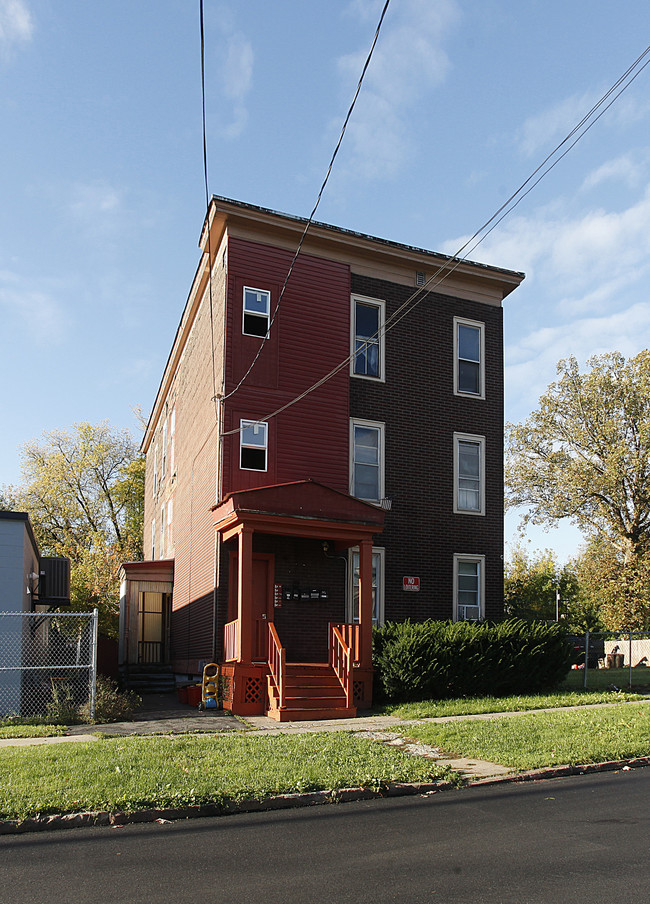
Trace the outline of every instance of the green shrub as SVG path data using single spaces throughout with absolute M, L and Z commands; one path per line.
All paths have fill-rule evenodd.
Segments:
M 394 623 L 375 629 L 373 636 L 373 656 L 375 668 L 375 685 L 379 699 L 396 702 L 471 696 L 535 693 L 551 690 L 564 679 L 571 662 L 572 648 L 562 629 L 554 624 L 513 620 L 498 623 L 444 622 L 431 620 L 421 623 Z
M 90 706 L 90 700 L 81 709 L 81 719 L 85 722 L 105 723 L 130 720 L 134 712 L 141 703 L 141 698 L 134 693 L 120 690 L 118 684 L 110 678 L 98 675 L 96 683 L 95 706 L 95 719 L 91 719 Z
M 58 682 L 52 681 L 52 700 L 46 704 L 46 720 L 52 724 L 59 725 L 67 725 L 76 724 L 83 720 L 80 714 L 78 704 L 75 699 L 75 690 L 73 684 L 67 681 Z

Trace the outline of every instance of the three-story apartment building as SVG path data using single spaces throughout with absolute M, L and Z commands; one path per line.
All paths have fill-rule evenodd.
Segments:
M 167 662 L 183 678 L 200 674 L 204 662 L 219 661 L 227 689 L 226 704 L 239 714 L 266 712 L 280 719 L 348 714 L 372 702 L 371 624 L 404 619 L 480 619 L 500 616 L 503 604 L 503 364 L 502 301 L 523 280 L 523 274 L 469 262 L 323 224 L 312 223 L 294 260 L 306 223 L 302 219 L 214 196 L 200 239 L 202 256 L 170 353 L 143 442 L 146 457 L 145 562 L 124 566 L 121 657 L 125 665 Z

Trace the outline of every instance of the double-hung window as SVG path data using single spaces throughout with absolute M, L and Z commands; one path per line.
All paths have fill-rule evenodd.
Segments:
M 380 423 L 353 419 L 351 425 L 350 447 L 351 451 L 351 494 L 363 500 L 373 502 L 378 502 L 384 497 L 384 457 L 383 453 L 384 439 L 384 425 Z
M 268 423 L 249 420 L 240 420 L 240 468 L 244 470 L 267 471 L 268 446 Z
M 166 508 L 165 503 L 163 503 L 160 510 L 160 551 L 159 558 L 162 559 L 165 557 L 166 545 L 166 523 L 165 519 L 166 513 Z
M 485 556 L 454 555 L 454 620 L 480 620 L 484 618 L 484 582 Z
M 352 374 L 356 376 L 382 380 L 385 378 L 384 355 L 384 337 L 383 332 L 385 313 L 385 305 L 384 301 L 358 296 L 352 296 L 351 323 L 352 337 Z
M 459 513 L 485 515 L 485 437 L 455 433 L 454 438 L 454 512 Z
M 270 326 L 270 310 L 271 298 L 270 291 L 245 286 L 243 290 L 243 334 L 267 339 Z
M 484 323 L 454 318 L 454 390 L 456 394 L 478 398 L 485 398 L 484 379 Z
M 373 610 L 373 625 L 381 625 L 384 621 L 384 555 L 385 551 L 383 548 L 373 547 L 372 556 L 372 588 Z M 349 621 L 355 623 L 359 623 L 359 548 L 350 549 L 348 572 L 348 612 L 347 616 Z

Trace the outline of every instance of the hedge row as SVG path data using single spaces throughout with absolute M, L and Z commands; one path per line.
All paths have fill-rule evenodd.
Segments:
M 422 623 L 389 623 L 373 631 L 373 649 L 376 698 L 394 702 L 401 702 L 469 696 L 502 695 L 543 692 L 553 689 L 564 679 L 572 661 L 572 645 L 559 625 L 515 620 L 497 623 L 445 622 L 430 620 Z

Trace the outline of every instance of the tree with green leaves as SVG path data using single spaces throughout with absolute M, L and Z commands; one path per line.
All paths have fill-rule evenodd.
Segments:
M 650 351 L 646 350 L 627 360 L 618 351 L 590 358 L 586 372 L 581 373 L 574 357 L 558 362 L 558 378 L 540 398 L 539 406 L 524 423 L 507 427 L 506 505 L 525 507 L 524 522 L 550 525 L 567 517 L 593 542 L 599 543 L 600 557 L 615 582 L 605 581 L 612 592 L 606 622 L 620 629 L 650 622 L 650 609 L 645 602 L 640 606 L 649 612 L 641 618 L 638 599 L 632 604 L 650 570 L 650 481 Z M 612 607 L 619 610 L 615 618 Z
M 11 500 L 12 508 L 28 512 L 42 554 L 67 556 L 71 561 L 71 595 L 74 608 L 78 610 L 98 608 L 100 612 L 100 625 L 106 633 L 116 636 L 119 607 L 118 573 L 121 562 L 142 559 L 142 531 L 144 484 L 144 460 L 129 432 L 115 430 L 105 422 L 96 425 L 77 423 L 71 431 L 58 430 L 45 433 L 40 440 L 28 443 L 21 449 L 23 482 L 20 486 L 5 488 L 4 497 Z
M 563 518 L 568 518 L 589 537 L 607 538 L 627 562 L 645 550 L 650 534 L 650 351 L 646 350 L 627 360 L 618 352 L 592 357 L 588 362 L 589 370 L 582 374 L 574 357 L 560 361 L 557 367 L 559 377 L 540 398 L 538 407 L 523 424 L 507 426 L 506 499 L 507 506 L 525 506 L 528 510 L 523 520 L 550 525 Z
M 553 621 L 558 613 L 563 623 L 573 629 L 575 619 L 579 619 L 578 604 L 579 587 L 575 573 L 571 567 L 559 565 L 555 552 L 549 549 L 530 553 L 521 543 L 510 548 L 504 564 L 504 606 L 506 615 L 529 620 Z M 561 603 L 556 607 L 558 590 Z

